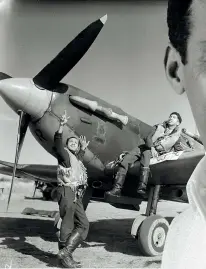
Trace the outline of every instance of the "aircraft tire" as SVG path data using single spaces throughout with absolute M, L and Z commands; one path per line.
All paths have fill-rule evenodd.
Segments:
M 141 224 L 139 228 L 137 237 L 139 249 L 142 253 L 143 255 L 150 256 L 157 256 L 162 254 L 164 247 L 167 234 L 169 229 L 169 225 L 168 221 L 164 218 L 160 216 L 156 215 L 152 215 L 152 216 L 147 217 Z
M 42 192 L 43 198 L 45 201 L 49 201 L 53 198 L 51 198 L 51 194 L 52 190 L 50 190 L 49 188 L 47 189 L 46 190 Z

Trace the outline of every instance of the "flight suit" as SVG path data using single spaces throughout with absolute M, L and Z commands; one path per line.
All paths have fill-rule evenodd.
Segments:
M 141 126 L 141 123 L 136 123 L 137 119 L 130 118 L 129 120 L 130 128 L 132 128 L 134 132 L 135 130 L 139 136 L 139 141 L 137 146 L 125 155 L 123 159 L 119 164 L 118 170 L 116 175 L 114 184 L 112 190 L 109 191 L 105 194 L 110 195 L 119 196 L 121 195 L 121 191 L 123 187 L 128 170 L 129 166 L 137 161 L 137 160 L 140 161 L 140 180 L 141 182 L 143 177 L 144 179 L 148 177 L 149 169 L 149 167 L 145 167 L 148 162 L 149 164 L 151 155 L 152 137 L 155 132 L 155 128 L 150 129 L 148 133 L 147 127 Z
M 72 257 L 72 253 L 78 246 L 82 241 L 86 239 L 89 229 L 89 222 L 85 213 L 84 208 L 82 203 L 82 199 L 84 192 L 86 188 L 86 184 L 76 182 L 74 176 L 73 177 L 74 183 L 68 183 L 65 185 L 61 179 L 61 176 L 67 176 L 76 175 L 71 171 L 74 171 L 75 162 L 74 161 L 76 158 L 76 161 L 81 160 L 84 154 L 84 151 L 80 150 L 79 154 L 76 157 L 73 153 L 73 161 L 71 153 L 67 149 L 63 147 L 62 140 L 62 134 L 57 132 L 56 131 L 54 138 L 54 150 L 56 154 L 58 160 L 58 164 L 57 175 L 58 186 L 56 190 L 57 195 L 57 199 L 59 206 L 60 216 L 62 220 L 60 229 L 59 248 L 59 252 L 57 255 L 61 262 L 65 267 L 80 267 L 79 263 L 75 262 Z
M 151 155 L 151 151 L 149 147 L 145 145 L 141 145 L 128 152 L 120 163 L 119 166 L 120 164 L 121 173 L 126 175 L 128 170 L 129 166 L 133 164 L 138 160 L 140 161 L 140 165 L 143 167 L 145 167 L 149 166 Z
M 82 240 L 85 240 L 87 236 L 89 229 L 89 223 L 85 213 L 84 208 L 82 202 L 82 198 L 78 198 L 76 202 L 74 204 L 75 196 L 75 195 L 71 188 L 67 186 L 58 186 L 57 189 L 57 199 L 59 206 L 60 212 L 60 216 L 62 220 L 60 230 L 60 244 L 63 245 L 67 240 L 73 230 L 76 230 L 81 234 Z
M 179 138 L 180 136 L 180 132 L 179 128 L 175 128 L 172 132 L 167 134 L 167 125 L 165 121 L 164 123 L 156 125 L 154 127 L 149 134 L 144 137 L 142 137 L 143 143 L 140 142 L 138 146 L 125 155 L 124 159 L 120 162 L 118 171 L 116 175 L 113 189 L 106 193 L 110 195 L 121 196 L 121 190 L 125 181 L 126 175 L 128 171 L 129 166 L 138 160 L 140 163 L 140 176 L 139 185 L 137 191 L 138 193 L 143 194 L 145 192 L 148 180 L 150 170 L 149 166 L 150 164 L 150 160 L 152 156 L 151 152 L 151 148 L 153 145 L 160 155 L 165 153 L 169 151 Z
M 167 122 L 163 122 L 162 124 L 155 125 L 155 132 L 151 133 L 149 137 L 149 145 L 150 147 L 154 147 L 158 154 L 159 155 L 161 155 L 171 151 L 171 150 L 177 141 L 179 140 L 181 131 L 180 131 L 179 127 L 177 127 L 171 131 L 168 127 Z M 145 150 L 141 156 L 140 161 L 140 178 L 139 185 L 137 191 L 137 193 L 141 194 L 145 194 L 146 189 L 148 181 L 150 169 L 149 167 L 150 163 L 150 159 L 152 158 L 152 154 L 150 150 Z

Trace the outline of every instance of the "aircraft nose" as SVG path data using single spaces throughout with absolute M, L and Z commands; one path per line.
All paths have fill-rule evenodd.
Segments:
M 46 111 L 49 106 L 52 96 L 52 92 L 45 90 L 41 90 L 36 87 L 31 79 L 23 78 L 11 78 L 5 79 L 0 81 L 0 94 L 6 103 L 11 107 L 13 111 L 17 113 L 18 110 L 22 110 L 31 116 L 32 118 L 37 119 L 43 116 L 44 112 Z

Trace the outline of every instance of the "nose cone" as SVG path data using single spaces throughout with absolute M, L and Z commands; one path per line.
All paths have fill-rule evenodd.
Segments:
M 24 108 L 26 103 L 29 98 L 29 94 L 28 85 L 24 84 L 26 83 L 21 83 L 19 80 L 11 78 L 12 79 L 7 79 L 0 81 L 0 94 L 2 97 L 11 108 L 12 108 L 16 113 L 18 109 L 22 109 Z
M 45 111 L 48 107 L 52 97 L 52 93 L 48 91 L 44 90 L 41 90 L 36 87 L 31 79 L 23 78 L 8 78 L 10 79 L 5 79 L 1 81 L 0 82 L 0 94 L 5 101 L 11 108 L 13 110 L 16 112 L 19 110 L 22 110 L 30 115 L 34 118 L 38 118 L 42 117 Z

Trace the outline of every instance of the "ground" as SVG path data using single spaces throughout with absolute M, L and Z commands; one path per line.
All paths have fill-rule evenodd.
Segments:
M 6 206 L 9 192 L 8 183 L 0 182 L 1 187 L 5 187 L 4 191 L 0 196 L 0 268 L 7 268 L 10 266 L 13 268 L 58 268 L 55 255 L 58 250 L 53 228 L 53 218 L 45 217 L 24 215 L 22 212 L 25 208 L 33 208 L 39 210 L 54 211 L 59 209 L 55 202 L 50 202 L 41 200 L 41 194 L 37 192 L 34 199 L 32 198 L 34 187 L 34 183 L 15 183 L 8 212 L 6 212 Z M 88 207 L 86 212 L 90 222 L 90 230 L 87 240 L 75 251 L 74 258 L 81 261 L 84 268 L 106 268 L 110 267 L 117 268 L 160 268 L 161 261 L 161 257 L 145 257 L 138 251 L 137 242 L 131 237 L 130 232 L 134 218 L 145 211 L 146 205 L 147 204 L 143 203 L 139 212 L 127 210 L 117 209 L 106 203 L 95 202 L 91 202 Z M 179 212 L 183 211 L 188 205 L 171 202 L 160 202 L 158 206 L 158 214 L 169 217 L 173 217 Z

